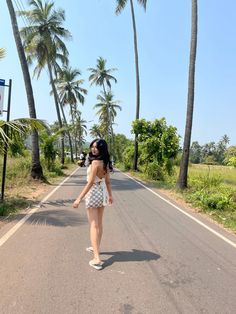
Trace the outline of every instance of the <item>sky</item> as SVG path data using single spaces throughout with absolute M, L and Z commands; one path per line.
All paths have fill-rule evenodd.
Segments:
M 148 0 L 146 11 L 134 0 L 138 41 L 141 94 L 140 117 L 150 121 L 165 117 L 168 125 L 174 125 L 183 141 L 186 115 L 191 22 L 191 0 Z M 84 106 L 78 105 L 82 114 L 82 118 L 86 120 L 88 129 L 99 120 L 93 107 L 97 102 L 96 96 L 101 92 L 101 87 L 91 86 L 88 80 L 89 74 L 88 68 L 96 66 L 96 60 L 100 56 L 107 60 L 107 68 L 118 68 L 113 74 L 117 79 L 117 84 L 111 83 L 115 99 L 120 101 L 122 111 L 117 113 L 115 132 L 125 134 L 128 138 L 132 138 L 131 129 L 131 123 L 135 119 L 136 91 L 133 38 L 129 0 L 124 10 L 119 16 L 115 15 L 116 0 L 55 0 L 55 9 L 61 8 L 65 10 L 66 19 L 64 26 L 72 33 L 72 39 L 66 43 L 70 54 L 69 58 L 71 67 L 79 69 L 82 73 L 80 78 L 85 80 L 83 85 L 88 91 Z M 236 42 L 235 38 L 236 22 L 236 0 L 198 0 L 198 38 L 195 83 L 195 95 L 192 137 L 192 141 L 197 141 L 202 145 L 211 141 L 218 142 L 225 133 L 230 137 L 230 145 L 236 145 Z M 22 73 L 13 36 L 8 10 L 5 1 L 0 0 L 0 47 L 6 48 L 7 54 L 5 58 L 0 61 L 0 79 L 6 79 L 6 84 L 10 78 L 13 82 L 12 91 L 11 119 L 29 116 Z M 48 74 L 45 70 L 37 81 L 36 77 L 32 79 L 36 105 L 37 117 L 45 120 L 49 123 L 56 121 L 56 114 L 53 99 L 49 94 L 50 90 Z M 23 0 L 12 0 L 16 10 L 19 5 L 29 9 L 27 1 Z M 18 18 L 19 26 L 25 26 L 23 19 Z M 7 101 L 7 88 L 5 94 L 5 108 Z M 1 118 L 7 118 L 5 113 Z M 88 135 L 87 140 L 92 140 Z

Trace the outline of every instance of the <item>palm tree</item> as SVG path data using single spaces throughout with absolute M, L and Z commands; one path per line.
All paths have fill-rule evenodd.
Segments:
M 96 84 L 94 85 L 102 86 L 104 94 L 106 93 L 105 83 L 109 88 L 111 88 L 111 84 L 110 82 L 111 80 L 117 83 L 117 81 L 115 77 L 111 75 L 111 72 L 118 70 L 116 68 L 106 69 L 106 64 L 107 60 L 102 58 L 103 57 L 99 57 L 97 60 L 96 68 L 90 68 L 88 69 L 91 73 L 90 77 L 89 75 L 89 80 L 91 83 L 91 85 Z
M 35 130 L 42 130 L 46 128 L 47 129 L 48 128 L 47 124 L 43 121 L 38 119 L 28 118 L 19 118 L 21 119 L 16 119 L 9 121 L 0 120 L 0 143 L 7 144 L 11 142 L 11 137 L 7 134 L 10 133 L 12 137 L 15 134 L 24 135 L 27 133 L 32 132 Z M 0 145 L 1 149 L 2 148 L 4 147 Z M 6 127 L 7 129 L 8 132 L 6 132 Z
M 101 131 L 101 126 L 99 126 L 96 124 L 94 124 L 90 129 L 90 135 L 95 138 L 103 138 L 102 129 Z
M 139 71 L 138 54 L 137 35 L 135 17 L 133 1 L 134 0 L 130 0 L 131 13 L 132 19 L 133 30 L 134 38 L 134 47 L 135 59 L 136 79 L 136 119 L 139 119 L 140 103 L 140 84 Z M 128 1 L 129 0 L 116 0 L 117 5 L 115 11 L 117 15 L 120 14 L 125 7 Z M 133 170 L 137 170 L 138 150 L 138 145 L 137 136 L 135 133 L 135 150 L 134 155 Z M 146 8 L 147 0 L 138 0 L 138 2 L 146 11 Z
M 78 141 L 79 150 L 80 154 L 82 151 L 82 147 L 85 142 L 84 134 L 85 135 L 87 135 L 87 130 L 86 121 L 82 119 L 81 114 L 77 114 L 77 115 L 74 122 L 76 138 L 75 137 L 76 147 Z M 76 153 L 77 155 L 77 152 Z M 77 159 L 77 156 L 76 157 Z
M 58 59 L 63 63 L 68 62 L 68 51 L 62 39 L 67 39 L 71 37 L 70 32 L 61 26 L 65 19 L 65 12 L 61 9 L 55 10 L 54 6 L 54 2 L 49 2 L 47 1 L 43 4 L 42 0 L 30 0 L 29 3 L 33 10 L 19 12 L 19 14 L 26 17 L 30 22 L 29 26 L 22 28 L 21 33 L 24 40 L 24 46 L 28 55 L 28 61 L 37 60 L 37 65 L 33 73 L 39 77 L 42 69 L 47 66 L 49 74 L 50 82 L 53 91 L 54 99 L 58 119 L 61 129 L 63 126 L 60 111 L 58 97 L 53 76 L 59 68 L 57 61 Z M 63 135 L 61 141 L 62 150 L 61 155 L 61 163 L 64 164 L 64 146 Z
M 102 92 L 101 95 L 98 95 L 97 98 L 99 102 L 93 107 L 99 109 L 96 114 L 99 115 L 99 120 L 101 124 L 101 128 L 106 136 L 108 141 L 110 145 L 110 151 L 112 151 L 111 146 L 112 146 L 113 138 L 113 130 L 112 126 L 115 118 L 117 114 L 116 110 L 118 109 L 121 110 L 121 106 L 118 105 L 119 101 L 116 101 L 112 98 L 114 98 L 113 92 L 112 94 L 111 90 L 106 93 Z
M 191 38 L 190 56 L 189 69 L 188 92 L 187 110 L 184 141 L 183 146 L 183 151 L 180 166 L 180 171 L 179 176 L 177 182 L 177 188 L 183 189 L 187 187 L 187 182 L 188 168 L 190 148 L 192 125 L 194 105 L 194 101 L 195 71 L 196 56 L 197 48 L 197 30 L 198 22 L 197 24 L 198 13 L 197 0 L 192 0 L 192 15 Z
M 80 86 L 84 83 L 84 80 L 76 80 L 77 76 L 81 75 L 81 72 L 77 69 L 73 69 L 68 66 L 66 66 L 62 68 L 62 69 L 59 73 L 59 77 L 57 81 L 57 88 L 59 92 L 59 98 L 62 105 L 64 106 L 69 103 L 73 127 L 75 128 L 75 115 L 78 111 L 77 108 L 77 104 L 78 100 L 83 106 L 85 100 L 84 95 L 86 95 L 88 91 Z M 76 158 L 77 156 L 77 149 L 76 142 L 75 140 Z
M 28 104 L 30 118 L 35 119 L 37 118 L 36 113 L 35 105 L 31 80 L 24 50 L 21 40 L 18 25 L 14 8 L 11 0 L 6 0 L 11 20 L 12 27 L 16 45 L 22 69 L 25 86 Z M 32 158 L 31 177 L 35 179 L 43 179 L 43 171 L 40 163 L 39 146 L 39 142 L 37 130 L 34 130 L 32 134 Z
M 91 85 L 93 84 L 104 87 L 103 88 L 103 90 L 104 96 L 107 92 L 107 91 L 105 87 L 105 83 L 110 90 L 111 88 L 111 80 L 117 83 L 117 81 L 115 77 L 111 75 L 112 72 L 117 70 L 116 68 L 106 69 L 106 64 L 107 60 L 102 58 L 103 57 L 99 57 L 97 60 L 96 68 L 91 68 L 87 69 L 91 72 L 91 75 L 89 77 L 89 81 L 91 81 Z M 108 126 L 110 126 L 111 125 L 108 107 L 107 109 L 108 114 L 107 118 L 108 122 Z
M 4 48 L 0 48 L 0 59 L 4 58 L 5 56 L 5 49 Z

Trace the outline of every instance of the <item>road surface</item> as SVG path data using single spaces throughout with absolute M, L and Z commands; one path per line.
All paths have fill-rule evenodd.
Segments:
M 72 209 L 72 203 L 86 182 L 86 168 L 78 168 L 73 175 L 48 196 L 40 208 L 35 208 L 33 214 L 20 214 L 0 228 L 0 314 L 69 314 L 82 313 L 104 314 L 117 313 L 134 314 L 149 313 L 158 314 L 179 313 L 184 314 L 205 313 L 236 314 L 236 237 L 196 213 L 191 213 L 175 204 L 171 204 L 117 170 L 112 176 L 112 185 L 114 197 L 114 205 L 106 207 L 104 219 L 104 233 L 101 251 L 104 267 L 103 271 L 96 271 L 87 264 L 92 257 L 85 249 L 89 244 L 89 231 L 84 203 L 77 209 Z

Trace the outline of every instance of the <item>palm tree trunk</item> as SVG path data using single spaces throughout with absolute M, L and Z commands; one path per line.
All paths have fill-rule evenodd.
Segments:
M 54 99 L 57 115 L 60 128 L 64 127 L 63 126 L 61 118 L 59 105 L 58 102 L 57 94 L 52 73 L 52 69 L 51 66 L 50 61 L 47 62 L 49 73 L 51 86 L 53 91 Z M 64 134 L 62 134 L 61 139 L 61 163 L 63 166 L 64 162 Z
M 68 125 L 64 111 L 63 107 L 60 101 L 58 99 L 58 101 L 60 105 L 61 110 L 63 117 L 64 122 L 67 128 L 67 131 L 66 132 L 68 136 L 70 149 L 71 158 L 71 162 L 74 163 L 73 152 L 72 142 L 70 134 L 70 131 L 68 129 Z M 57 96 L 58 98 L 58 93 Z
M 136 79 L 136 119 L 139 119 L 140 103 L 140 87 L 139 70 L 138 55 L 137 40 L 137 36 L 135 19 L 134 8 L 133 4 L 133 0 L 130 0 L 131 10 L 132 19 L 134 38 L 134 47 L 135 59 Z M 135 141 L 134 153 L 133 170 L 137 171 L 138 152 L 138 148 L 137 135 L 135 135 Z
M 27 61 L 25 55 L 24 49 L 21 40 L 19 30 L 15 13 L 13 5 L 11 0 L 6 0 L 11 20 L 12 27 L 16 45 L 22 69 L 25 86 L 28 104 L 30 118 L 36 118 L 36 112 L 34 99 L 32 86 L 28 66 Z M 42 167 L 40 163 L 39 144 L 38 133 L 35 129 L 32 134 L 32 158 L 31 177 L 35 179 L 44 179 Z
M 198 15 L 197 0 L 192 0 L 192 15 L 191 38 L 190 59 L 189 66 L 189 70 L 188 91 L 187 112 L 186 117 L 185 134 L 184 139 L 183 150 L 180 167 L 180 171 L 177 183 L 177 188 L 183 189 L 187 187 L 187 180 L 188 170 L 189 156 L 191 137 L 192 125 L 194 105 L 194 97 L 195 75 L 195 65 L 196 61 L 197 43 L 197 24 Z

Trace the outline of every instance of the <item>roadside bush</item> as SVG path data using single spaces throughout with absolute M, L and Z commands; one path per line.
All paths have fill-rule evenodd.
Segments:
M 146 169 L 146 173 L 148 177 L 149 178 L 154 180 L 158 180 L 163 181 L 164 179 L 164 172 L 161 166 L 155 161 L 149 164 L 148 165 Z

